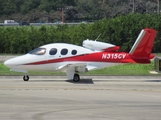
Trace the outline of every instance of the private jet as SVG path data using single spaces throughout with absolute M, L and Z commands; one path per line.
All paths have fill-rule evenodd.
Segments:
M 66 72 L 67 78 L 76 82 L 78 82 L 80 79 L 79 73 L 84 72 L 88 72 L 88 71 L 107 67 L 119 64 L 134 63 L 138 63 L 143 64 L 150 63 L 150 60 L 155 57 L 151 52 L 152 52 L 153 43 L 156 36 L 156 30 L 155 30 L 151 28 L 146 28 L 140 31 L 140 33 L 131 49 L 129 53 L 123 52 L 119 52 L 120 47 L 112 44 L 96 41 L 98 40 L 84 40 L 82 46 L 80 46 L 64 43 L 54 43 L 41 46 L 35 49 L 24 55 L 13 58 L 5 61 L 4 64 L 5 66 L 9 67 L 11 71 L 22 72 L 24 73 L 23 80 L 28 82 L 29 78 L 28 71 L 59 71 Z

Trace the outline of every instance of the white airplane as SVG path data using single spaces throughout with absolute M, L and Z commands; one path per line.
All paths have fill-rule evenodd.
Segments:
M 24 81 L 29 81 L 28 70 L 33 70 L 54 71 L 65 71 L 68 79 L 72 79 L 76 82 L 80 80 L 79 74 L 77 73 L 82 72 L 86 72 L 91 70 L 103 68 L 111 66 L 122 63 L 150 63 L 150 59 L 154 58 L 154 55 L 152 54 L 151 53 L 155 37 L 156 37 L 156 30 L 150 28 L 146 28 L 141 31 L 132 48 L 129 53 L 123 52 L 118 52 L 120 46 L 116 46 L 111 44 L 95 41 L 89 40 L 88 39 L 83 41 L 83 46 L 79 46 L 70 44 L 62 43 L 55 43 L 44 45 L 40 47 L 35 49 L 24 55 L 10 59 L 4 62 L 4 65 L 10 68 L 11 71 L 23 72 L 25 74 L 23 78 Z

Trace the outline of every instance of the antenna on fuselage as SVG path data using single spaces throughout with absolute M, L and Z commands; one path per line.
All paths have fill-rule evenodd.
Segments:
M 99 34 L 97 38 L 94 40 L 97 41 L 101 34 Z

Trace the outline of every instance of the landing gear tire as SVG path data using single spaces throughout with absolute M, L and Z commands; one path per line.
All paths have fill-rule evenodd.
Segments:
M 78 74 L 74 74 L 73 80 L 74 82 L 78 82 L 80 79 L 79 75 Z
M 29 80 L 29 76 L 28 75 L 24 75 L 23 78 L 24 81 L 28 81 Z

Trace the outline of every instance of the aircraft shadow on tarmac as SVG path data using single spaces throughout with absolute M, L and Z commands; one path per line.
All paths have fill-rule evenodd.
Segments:
M 72 80 L 66 80 L 64 81 L 69 82 L 75 84 L 94 84 L 93 80 L 91 79 L 80 79 L 80 80 L 81 81 L 75 82 Z
M 91 79 L 80 79 L 80 81 L 76 82 L 75 82 L 72 80 L 32 80 L 29 82 L 67 82 L 75 84 L 94 84 L 93 80 Z
M 161 82 L 161 80 L 147 80 L 144 82 Z

